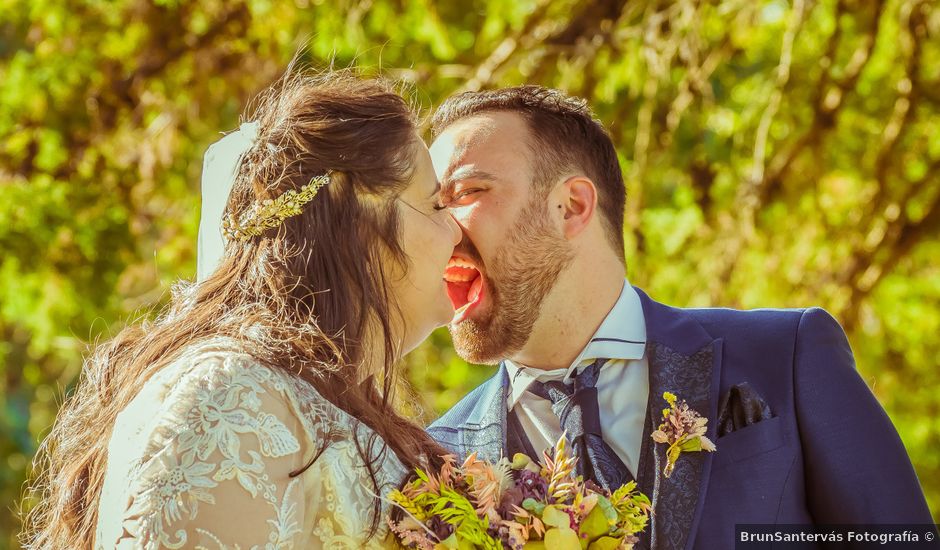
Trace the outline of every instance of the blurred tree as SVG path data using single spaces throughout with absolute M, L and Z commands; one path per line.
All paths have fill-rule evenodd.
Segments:
M 292 3 L 263 0 L 83 0 L 0 0 L 0 387 L 0 500 L 17 503 L 32 455 L 78 371 L 87 344 L 107 337 L 143 308 L 164 303 L 169 285 L 178 277 L 193 277 L 201 154 L 220 132 L 234 128 L 247 101 L 280 73 L 300 45 L 312 66 L 355 65 L 402 79 L 405 94 L 427 110 L 455 91 L 531 82 L 561 88 L 588 99 L 617 142 L 628 184 L 627 261 L 630 279 L 661 301 L 682 306 L 825 306 L 843 323 L 853 344 L 860 370 L 890 414 L 912 456 L 936 517 L 940 521 L 940 339 L 940 139 L 940 10 L 934 0 L 640 0 L 469 0 L 441 3 L 424 0 L 296 0 Z M 446 332 L 440 331 L 407 360 L 408 375 L 432 418 L 491 373 L 492 367 L 468 366 L 453 354 Z M 13 504 L 0 513 L 0 548 L 16 547 Z

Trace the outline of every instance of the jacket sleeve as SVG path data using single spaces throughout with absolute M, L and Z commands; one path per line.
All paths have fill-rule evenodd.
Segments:
M 899 436 L 886 413 L 856 370 L 854 358 L 845 334 L 838 322 L 824 310 L 812 307 L 803 313 L 797 330 L 794 368 L 796 409 L 806 474 L 807 504 L 816 524 L 933 524 L 932 519 L 915 471 Z

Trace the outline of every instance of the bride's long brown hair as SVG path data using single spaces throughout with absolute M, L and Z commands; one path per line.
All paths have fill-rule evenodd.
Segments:
M 117 415 L 135 396 L 145 381 L 191 344 L 219 335 L 230 339 L 264 363 L 310 382 L 321 395 L 374 430 L 407 466 L 437 465 L 443 451 L 421 428 L 395 412 L 391 398 L 397 378 L 393 367 L 401 354 L 401 317 L 390 292 L 389 278 L 409 266 L 400 241 L 400 224 L 393 198 L 405 188 L 412 177 L 417 131 L 414 113 L 388 82 L 337 71 L 319 75 L 291 72 L 259 97 L 251 118 L 259 123 L 258 140 L 242 159 L 226 209 L 237 216 L 256 202 L 305 185 L 313 177 L 331 171 L 331 182 L 297 215 L 259 237 L 229 243 L 220 268 L 203 282 L 178 284 L 168 307 L 156 320 L 130 325 L 87 357 L 76 391 L 66 400 L 34 463 L 35 478 L 29 491 L 38 504 L 28 514 L 22 540 L 25 548 L 90 548 L 94 543 L 98 504 L 107 462 L 106 450 Z M 374 480 L 380 457 L 368 448 L 359 448 Z M 373 534 L 380 519 L 375 512 L 372 524 Z

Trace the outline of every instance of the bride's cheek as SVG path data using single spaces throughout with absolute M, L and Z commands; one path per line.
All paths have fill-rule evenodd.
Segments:
M 425 254 L 435 255 L 441 246 L 438 235 L 441 230 L 437 221 L 428 217 L 426 222 L 423 226 L 420 235 L 421 235 L 419 251 Z

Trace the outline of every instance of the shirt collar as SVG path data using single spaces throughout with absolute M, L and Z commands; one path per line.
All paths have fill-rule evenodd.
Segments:
M 566 368 L 546 371 L 515 363 L 508 359 L 504 362 L 510 379 L 511 389 L 508 405 L 511 410 L 533 381 L 563 380 L 574 374 L 577 369 L 587 365 L 600 358 L 615 360 L 639 360 L 644 356 L 646 343 L 646 326 L 641 303 L 638 294 L 626 278 L 622 290 L 617 301 L 588 343 L 575 360 Z

